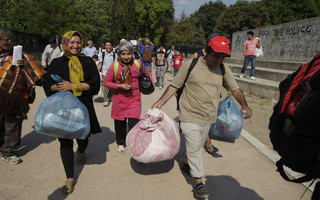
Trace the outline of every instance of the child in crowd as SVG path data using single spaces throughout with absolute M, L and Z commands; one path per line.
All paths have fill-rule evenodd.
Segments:
M 177 50 L 175 54 L 173 56 L 173 62 L 174 72 L 174 76 L 175 76 L 179 69 L 182 65 L 183 59 L 183 57 L 180 51 L 181 50 Z

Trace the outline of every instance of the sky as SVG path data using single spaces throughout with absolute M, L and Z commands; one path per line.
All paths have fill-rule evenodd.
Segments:
M 210 1 L 215 2 L 217 1 L 215 0 L 173 0 L 174 4 L 175 12 L 175 17 L 176 19 L 180 18 L 180 16 L 183 10 L 185 10 L 185 11 L 188 16 L 198 10 L 200 6 Z M 222 0 L 222 2 L 228 6 L 235 3 L 238 0 Z

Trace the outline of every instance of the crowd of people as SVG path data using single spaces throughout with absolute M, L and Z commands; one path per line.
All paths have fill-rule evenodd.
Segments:
M 202 180 L 206 174 L 203 166 L 202 147 L 210 154 L 219 150 L 212 145 L 208 135 L 210 127 L 216 121 L 217 107 L 220 100 L 221 88 L 225 87 L 241 105 L 241 111 L 246 110 L 247 114 L 243 118 L 250 118 L 252 114 L 251 110 L 229 67 L 223 64 L 225 57 L 231 55 L 229 41 L 226 37 L 213 34 L 207 40 L 207 45 L 195 56 L 185 62 L 180 50 L 172 46 L 167 52 L 161 44 L 157 50 L 149 38 L 138 38 L 136 47 L 127 39 L 122 39 L 115 48 L 110 41 L 106 41 L 98 50 L 94 47 L 93 42 L 89 39 L 87 48 L 83 48 L 83 37 L 79 31 L 68 31 L 63 35 L 61 41 L 57 38 L 50 39 L 49 44 L 43 52 L 41 65 L 36 63 L 29 55 L 25 54 L 23 58 L 18 61 L 17 65 L 11 65 L 12 53 L 9 47 L 11 44 L 10 31 L 0 28 L 0 77 L 7 81 L 0 82 L 0 151 L 2 159 L 13 164 L 18 164 L 23 161 L 15 154 L 20 142 L 22 122 L 26 117 L 29 107 L 29 98 L 35 85 L 43 86 L 47 97 L 62 91 L 69 91 L 79 99 L 89 111 L 91 129 L 89 134 L 84 140 L 76 139 L 78 145 L 76 163 L 83 166 L 86 162 L 85 151 L 88 145 L 90 135 L 102 132 L 93 104 L 93 96 L 101 92 L 103 96 L 103 106 L 108 107 L 112 101 L 111 117 L 114 121 L 114 128 L 116 135 L 117 151 L 121 154 L 125 153 L 126 134 L 139 122 L 142 107 L 141 94 L 139 88 L 139 80 L 140 68 L 143 64 L 147 68 L 146 73 L 153 81 L 151 70 L 155 69 L 155 84 L 160 90 L 164 88 L 164 76 L 166 72 L 175 74 L 172 81 L 165 90 L 160 99 L 153 104 L 152 108 L 161 108 L 170 98 L 176 94 L 179 88 L 184 87 L 180 98 L 178 111 L 180 128 L 186 140 L 186 149 L 179 163 L 180 167 L 194 179 L 194 188 L 193 193 L 196 198 L 206 198 L 209 194 Z M 62 192 L 67 196 L 73 192 L 77 180 L 74 176 L 74 155 L 72 139 L 58 138 L 60 145 L 60 153 L 67 180 L 62 188 Z M 59 75 L 64 81 L 57 83 L 52 79 L 51 74 Z M 188 72 L 191 62 L 196 62 L 195 66 L 189 76 Z M 24 75 L 29 68 L 28 74 L 34 74 L 31 81 Z M 17 82 L 23 86 L 18 88 L 13 85 Z M 16 81 L 15 73 L 22 73 Z M 224 73 L 219 67 L 223 65 Z

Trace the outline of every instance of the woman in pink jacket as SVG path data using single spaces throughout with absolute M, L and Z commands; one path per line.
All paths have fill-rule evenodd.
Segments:
M 126 125 L 127 120 L 129 129 L 128 132 L 139 122 L 139 118 L 141 114 L 141 96 L 139 88 L 139 71 L 138 66 L 140 65 L 142 67 L 141 61 L 133 59 L 134 48 L 131 42 L 124 39 L 123 38 L 120 42 L 118 49 L 119 56 L 118 60 L 113 63 L 109 68 L 107 72 L 106 76 L 104 80 L 104 85 L 109 88 L 114 90 L 113 100 L 112 104 L 111 117 L 114 121 L 116 137 L 116 141 L 118 146 L 118 153 L 125 153 L 124 148 L 127 134 Z M 152 79 L 150 73 L 146 70 L 147 75 Z

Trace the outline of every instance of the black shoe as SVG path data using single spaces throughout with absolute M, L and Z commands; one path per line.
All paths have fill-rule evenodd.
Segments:
M 208 197 L 209 195 L 209 194 L 204 184 L 202 183 L 200 183 L 196 185 L 193 189 L 193 194 L 196 199 L 203 199 Z

